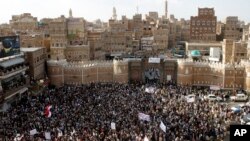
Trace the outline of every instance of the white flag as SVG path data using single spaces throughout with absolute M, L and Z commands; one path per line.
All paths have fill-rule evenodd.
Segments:
M 45 132 L 45 139 L 47 140 L 51 140 L 51 133 L 49 132 Z
M 160 127 L 166 134 L 166 127 L 162 121 L 161 120 Z
M 111 122 L 111 129 L 115 130 L 116 128 L 116 124 L 113 122 Z
M 150 115 L 145 114 L 143 113 L 139 113 L 138 116 L 140 120 L 149 121 L 150 121 Z
M 36 129 L 34 129 L 30 131 L 30 135 L 32 136 L 38 133 Z

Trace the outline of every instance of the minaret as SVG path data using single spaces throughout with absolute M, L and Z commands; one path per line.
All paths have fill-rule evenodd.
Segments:
M 70 7 L 69 13 L 69 17 L 72 18 L 73 17 L 72 13 L 72 9 Z
M 113 8 L 113 19 L 116 20 L 117 20 L 116 8 L 114 6 Z
M 168 2 L 169 1 L 165 0 L 165 16 L 167 19 L 168 15 Z

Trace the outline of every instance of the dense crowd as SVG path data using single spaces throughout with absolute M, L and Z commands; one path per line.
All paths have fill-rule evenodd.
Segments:
M 45 140 L 44 132 L 49 132 L 52 140 L 59 140 L 66 141 L 71 140 L 78 141 L 143 141 L 147 140 L 152 141 L 207 141 L 205 140 L 222 141 L 228 132 L 228 125 L 232 122 L 240 122 L 242 113 L 233 114 L 229 106 L 213 102 L 203 101 L 199 99 L 194 102 L 189 103 L 185 100 L 184 96 L 192 93 L 198 95 L 211 93 L 209 90 L 199 90 L 184 86 L 179 86 L 171 84 L 156 84 L 157 89 L 154 94 L 145 92 L 147 85 L 137 84 L 97 83 L 92 84 L 79 86 L 65 86 L 54 89 L 50 89 L 46 88 L 43 92 L 35 96 L 31 96 L 25 95 L 5 113 L 1 114 L 0 134 L 4 135 L 6 140 L 14 140 L 19 134 L 23 140 L 27 141 L 38 140 Z M 51 112 L 51 117 L 44 116 L 44 110 L 47 105 L 52 105 Z M 140 120 L 137 113 L 143 113 L 150 116 L 150 121 Z M 162 121 L 166 127 L 166 133 L 159 126 Z M 37 133 L 31 136 L 30 131 L 36 129 Z M 111 129 L 111 123 L 115 123 L 115 129 Z M 247 108 L 244 112 L 250 112 Z

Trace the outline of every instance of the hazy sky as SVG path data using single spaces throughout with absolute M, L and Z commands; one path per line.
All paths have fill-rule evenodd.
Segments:
M 128 18 L 131 18 L 136 12 L 136 7 L 138 3 L 139 9 L 139 13 L 144 15 L 150 11 L 157 11 L 160 16 L 164 14 L 164 0 L 2 0 L 1 3 L 0 13 L 1 13 L 0 19 L 0 23 L 6 23 L 11 19 L 11 15 L 15 15 L 23 13 L 28 12 L 39 19 L 47 17 L 52 18 L 59 17 L 60 15 L 64 15 L 68 18 L 68 12 L 71 7 L 72 9 L 74 17 L 83 17 L 89 21 L 92 21 L 99 18 L 100 19 L 106 21 L 112 16 L 112 9 L 115 5 L 117 11 L 118 19 L 120 19 L 122 15 L 127 15 Z M 197 15 L 198 7 L 214 7 L 218 20 L 224 20 L 226 16 L 238 16 L 240 20 L 243 20 L 250 23 L 250 0 L 168 0 L 169 10 L 169 14 L 174 14 L 177 19 L 182 18 L 188 19 L 192 16 Z

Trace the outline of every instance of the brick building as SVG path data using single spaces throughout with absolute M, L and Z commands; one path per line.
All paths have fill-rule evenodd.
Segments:
M 199 8 L 198 11 L 198 16 L 191 16 L 190 22 L 190 40 L 193 41 L 216 41 L 216 30 L 217 18 L 215 15 L 215 13 L 214 8 Z
M 47 58 L 47 55 L 46 48 L 42 47 L 35 47 L 31 48 L 21 48 L 21 52 L 23 52 L 25 57 L 25 59 L 28 63 L 29 67 L 28 72 L 29 76 L 34 80 L 44 79 L 45 77 L 45 62 Z

